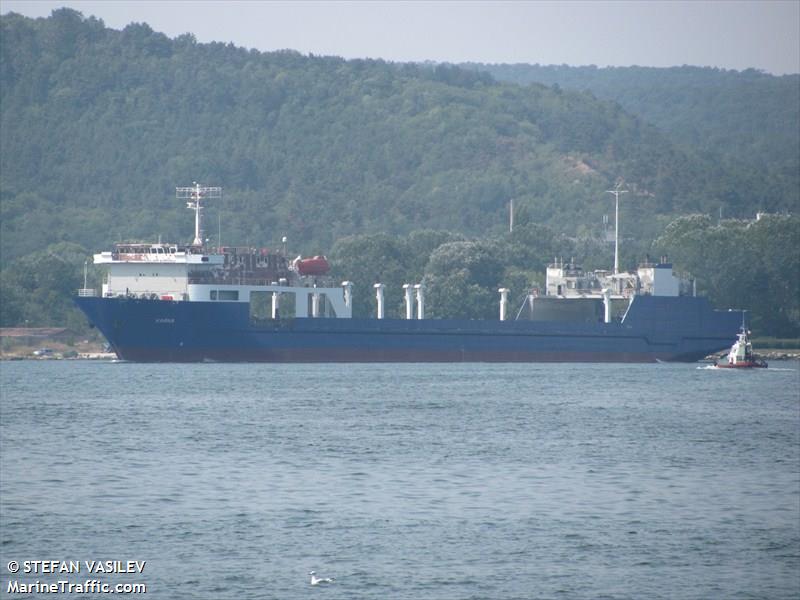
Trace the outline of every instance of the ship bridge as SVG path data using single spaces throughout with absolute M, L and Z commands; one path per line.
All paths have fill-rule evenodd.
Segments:
M 102 252 L 94 255 L 94 264 L 107 267 L 107 276 L 102 288 L 102 297 L 134 296 L 189 300 L 188 288 L 190 277 L 208 273 L 224 264 L 224 256 L 204 253 L 201 248 L 158 243 L 154 244 L 133 243 L 129 244 L 116 244 L 114 251 Z

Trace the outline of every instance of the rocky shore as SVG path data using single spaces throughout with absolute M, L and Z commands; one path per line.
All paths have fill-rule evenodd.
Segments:
M 800 349 L 759 349 L 754 349 L 754 354 L 759 358 L 769 361 L 792 360 L 800 360 Z M 710 355 L 705 359 L 711 361 L 719 359 L 724 359 L 728 356 L 728 352 L 726 351 L 721 353 Z

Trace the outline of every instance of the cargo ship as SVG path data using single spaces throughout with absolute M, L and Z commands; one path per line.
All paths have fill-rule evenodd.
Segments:
M 586 272 L 573 262 L 556 259 L 548 266 L 545 290 L 530 290 L 512 319 L 509 310 L 508 289 L 499 289 L 497 320 L 433 319 L 425 317 L 425 285 L 408 283 L 399 290 L 386 290 L 382 283 L 374 283 L 377 311 L 373 318 L 353 318 L 353 285 L 348 281 L 337 283 L 329 277 L 330 267 L 325 256 L 289 260 L 286 250 L 244 247 L 208 247 L 202 232 L 203 200 L 221 197 L 221 188 L 194 185 L 175 191 L 195 213 L 195 237 L 191 244 L 147 243 L 120 243 L 111 251 L 94 254 L 94 263 L 108 270 L 100 291 L 83 286 L 75 298 L 76 304 L 103 335 L 120 360 L 148 362 L 244 361 L 253 362 L 616 362 L 696 361 L 728 347 L 744 316 L 741 310 L 715 310 L 705 298 L 695 296 L 693 281 L 678 278 L 665 257 L 657 262 L 644 261 L 633 273 L 615 270 Z M 385 318 L 385 294 L 403 297 L 405 318 Z

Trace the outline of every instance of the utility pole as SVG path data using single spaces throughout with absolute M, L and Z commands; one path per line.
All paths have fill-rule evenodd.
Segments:
M 614 267 L 614 273 L 615 275 L 619 273 L 619 195 L 621 194 L 628 193 L 628 190 L 619 190 L 620 184 L 617 184 L 614 190 L 608 190 L 605 192 L 615 195 L 615 244 Z

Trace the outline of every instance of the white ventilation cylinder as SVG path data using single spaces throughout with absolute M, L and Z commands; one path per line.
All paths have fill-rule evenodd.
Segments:
M 424 319 L 424 285 L 420 283 L 413 286 L 416 292 L 417 308 L 417 319 L 421 320 Z
M 501 288 L 498 290 L 501 296 L 500 305 L 500 320 L 504 322 L 507 318 L 508 298 L 508 294 L 510 290 L 506 288 Z
M 384 319 L 384 295 L 383 288 L 384 290 L 384 285 L 380 283 L 375 283 L 374 288 L 376 289 L 377 311 L 377 319 Z
M 414 300 L 413 299 L 413 285 L 407 283 L 402 286 L 404 292 L 405 318 L 409 320 L 413 319 Z

